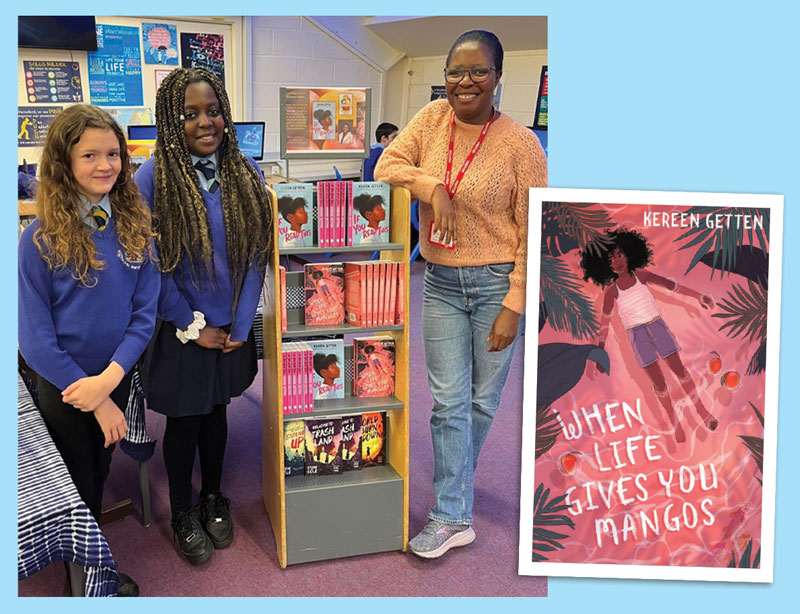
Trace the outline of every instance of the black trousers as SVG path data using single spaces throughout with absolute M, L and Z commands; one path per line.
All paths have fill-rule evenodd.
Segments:
M 114 444 L 104 449 L 105 438 L 93 412 L 84 412 L 62 401 L 62 393 L 57 387 L 41 376 L 37 374 L 36 383 L 40 412 L 52 438 L 63 459 L 80 496 L 87 505 L 93 516 L 99 521 L 102 509 L 103 485 L 109 473 Z M 123 413 L 127 405 L 131 384 L 130 374 L 126 374 L 117 388 L 109 395 Z
M 227 405 L 215 405 L 209 414 L 179 417 L 168 417 L 163 442 L 163 452 L 165 465 L 168 477 L 170 502 L 173 519 L 179 512 L 188 512 L 192 507 L 192 474 L 195 457 L 199 451 L 201 474 L 201 499 L 206 493 L 220 493 L 224 457 L 227 439 Z

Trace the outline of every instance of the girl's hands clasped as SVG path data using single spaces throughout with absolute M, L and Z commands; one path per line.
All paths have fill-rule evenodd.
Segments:
M 128 427 L 123 413 L 110 398 L 106 398 L 97 408 L 94 412 L 94 415 L 103 432 L 105 439 L 104 447 L 107 448 L 111 445 L 123 439 L 127 433 Z
M 221 328 L 206 325 L 199 333 L 199 337 L 193 341 L 203 347 L 210 349 L 217 349 L 224 350 L 228 334 Z

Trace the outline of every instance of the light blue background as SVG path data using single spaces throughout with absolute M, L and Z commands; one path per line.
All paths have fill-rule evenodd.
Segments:
M 378 604 L 346 600 L 325 604 L 299 600 L 239 600 L 224 605 L 265 612 L 319 607 L 381 612 L 436 611 L 481 612 L 497 611 L 618 612 L 781 612 L 797 606 L 798 541 L 798 407 L 793 397 L 800 363 L 793 348 L 799 343 L 797 317 L 800 275 L 794 264 L 800 253 L 800 159 L 796 146 L 800 140 L 798 82 L 800 78 L 800 13 L 795 2 L 625 2 L 621 1 L 465 2 L 443 7 L 414 0 L 399 5 L 370 2 L 306 2 L 296 6 L 250 2 L 226 5 L 141 2 L 124 5 L 87 2 L 76 5 L 48 2 L 15 7 L 48 15 L 69 8 L 88 14 L 119 14 L 121 10 L 146 15 L 214 12 L 231 7 L 230 13 L 315 13 L 387 14 L 398 10 L 420 15 L 441 12 L 456 14 L 545 14 L 549 16 L 550 126 L 550 186 L 565 187 L 765 193 L 785 195 L 777 497 L 774 585 L 736 585 L 720 583 L 551 579 L 548 599 L 379 600 Z M 0 248 L 6 261 L 0 272 L 6 298 L 0 305 L 6 321 L 2 341 L 0 392 L 6 409 L 1 429 L 4 503 L 0 503 L 0 585 L 3 597 L 16 595 L 14 474 L 15 458 L 15 275 L 16 211 L 11 186 L 15 185 L 14 88 L 16 80 L 16 21 L 5 17 L 1 24 L 5 56 L 0 65 L 9 94 L 2 100 L 6 143 L 3 153 L 8 209 L 0 229 Z M 177 601 L 114 602 L 118 609 L 175 608 Z M 66 603 L 32 599 L 15 607 L 61 609 Z M 179 606 L 211 610 L 223 605 L 214 600 L 201 600 Z M 66 604 L 71 609 L 109 607 L 76 599 Z M 374 582 L 391 582 L 391 578 L 376 578 Z

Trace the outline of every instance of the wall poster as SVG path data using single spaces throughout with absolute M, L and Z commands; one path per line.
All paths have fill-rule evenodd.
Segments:
M 223 83 L 225 82 L 224 71 L 224 37 L 220 34 L 186 33 L 181 33 L 181 46 L 182 68 L 189 68 L 197 66 L 205 68 L 217 75 Z
M 74 103 L 83 101 L 82 86 L 79 63 L 75 62 L 57 61 L 22 61 L 25 74 L 27 99 L 29 103 Z
M 91 103 L 100 106 L 141 106 L 143 102 L 141 57 L 139 29 L 135 27 L 96 24 L 98 50 L 94 52 L 87 52 L 89 70 L 90 96 Z

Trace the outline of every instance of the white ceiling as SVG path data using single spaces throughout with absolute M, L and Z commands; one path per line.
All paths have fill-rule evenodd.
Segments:
M 366 19 L 366 27 L 381 38 L 388 44 L 410 57 L 420 57 L 446 55 L 455 39 L 465 31 L 476 29 L 489 30 L 497 35 L 505 51 L 538 50 L 547 50 L 547 16 L 440 16 L 438 17 L 371 17 Z

